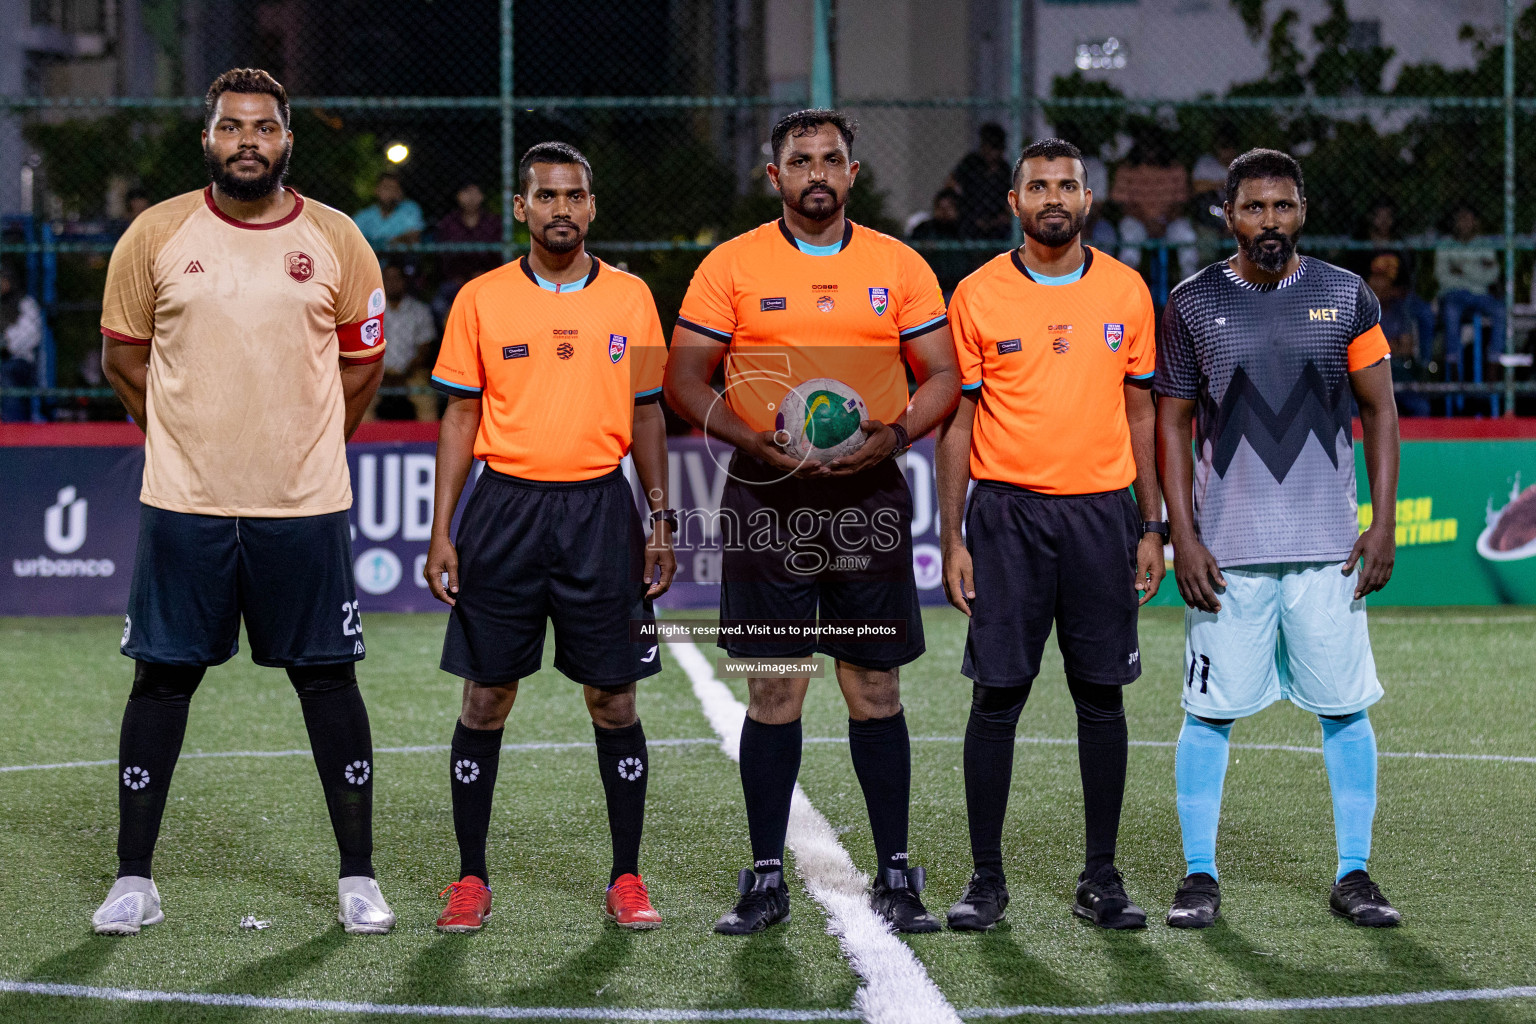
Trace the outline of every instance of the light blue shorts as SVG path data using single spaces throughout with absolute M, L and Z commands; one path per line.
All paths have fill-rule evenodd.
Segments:
M 1186 609 L 1186 654 L 1182 706 L 1190 713 L 1202 718 L 1229 719 L 1250 716 L 1282 698 L 1317 715 L 1340 716 L 1356 713 L 1375 703 L 1384 694 L 1376 673 L 1367 625 L 1365 600 L 1354 600 L 1355 576 L 1343 576 L 1340 563 L 1307 562 L 1246 566 L 1221 570 L 1228 586 L 1218 592 L 1222 609 L 1215 614 Z

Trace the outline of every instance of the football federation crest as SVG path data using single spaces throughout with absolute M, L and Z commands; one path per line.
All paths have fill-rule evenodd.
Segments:
M 833 298 L 828 295 L 824 295 L 817 299 L 816 305 L 818 310 L 825 313 L 833 311 L 835 304 Z
M 624 356 L 627 346 L 627 337 L 625 336 L 611 334 L 610 339 L 609 356 L 612 363 L 618 363 Z
M 888 305 L 888 289 L 883 287 L 872 287 L 868 289 L 870 303 L 877 316 L 883 315 Z
M 1106 344 L 1112 352 L 1117 352 L 1123 342 L 1124 325 L 1120 323 L 1105 323 L 1104 328 L 1104 335 Z
M 303 283 L 309 280 L 313 275 L 313 263 L 309 254 L 299 251 L 285 253 L 285 268 L 288 275 L 298 283 Z

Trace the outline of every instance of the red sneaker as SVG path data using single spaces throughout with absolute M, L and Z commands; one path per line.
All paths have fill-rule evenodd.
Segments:
M 662 922 L 662 916 L 651 905 L 646 887 L 640 876 L 633 874 L 623 874 L 608 888 L 603 912 L 605 917 L 621 927 L 630 929 L 641 930 L 658 928 Z
M 465 876 L 460 882 L 451 884 L 438 895 L 448 897 L 448 903 L 442 915 L 435 921 L 438 932 L 453 933 L 467 933 L 479 931 L 491 914 L 492 897 L 491 890 L 476 876 Z

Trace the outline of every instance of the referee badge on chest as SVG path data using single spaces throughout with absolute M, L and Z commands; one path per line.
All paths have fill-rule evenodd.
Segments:
M 884 287 L 872 287 L 868 289 L 870 303 L 877 316 L 883 316 L 888 306 L 888 289 Z
M 1104 328 L 1104 335 L 1106 344 L 1112 352 L 1118 352 L 1123 340 L 1124 328 L 1123 323 L 1105 323 Z
M 618 363 L 624 356 L 627 346 L 627 336 L 612 334 L 610 336 L 609 356 L 612 363 Z

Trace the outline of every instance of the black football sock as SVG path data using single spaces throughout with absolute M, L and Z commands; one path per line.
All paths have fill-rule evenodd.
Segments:
M 638 858 L 644 819 L 648 774 L 648 757 L 645 735 L 639 719 L 631 724 L 614 730 L 593 725 L 601 776 L 605 794 L 613 852 L 610 885 L 624 874 L 638 874 Z
M 122 721 L 119 750 L 119 804 L 120 824 L 117 845 L 118 877 L 137 876 L 152 877 L 152 859 L 171 780 L 181 747 L 189 712 L 190 699 L 206 669 L 199 667 L 162 665 L 136 661 L 134 682 Z
M 489 885 L 486 861 L 486 846 L 504 729 L 474 730 L 458 720 L 455 726 L 450 753 L 450 764 L 453 823 L 460 854 L 459 878 L 474 876 Z
M 754 862 L 754 871 L 762 872 L 783 870 L 784 847 L 793 792 L 800 766 L 802 749 L 802 725 L 800 719 L 781 725 L 766 724 L 755 721 L 748 716 L 744 722 L 740 743 L 740 769 Z
M 889 717 L 863 720 L 849 719 L 850 756 L 863 793 L 871 825 L 879 869 L 893 868 L 905 869 L 909 863 L 907 850 L 911 775 L 910 741 L 903 710 Z
M 317 770 L 320 777 L 340 855 L 340 877 L 372 876 L 372 802 L 374 767 L 369 719 L 351 664 L 289 668 L 287 673 L 298 694 Z
M 1122 687 L 1081 682 L 1068 677 L 1068 685 L 1077 709 L 1079 763 L 1084 797 L 1086 836 L 1085 874 L 1091 879 L 1114 862 L 1127 768 L 1128 732 L 1124 711 Z
M 974 868 L 977 874 L 1000 881 L 1004 879 L 1002 856 L 1002 833 L 1011 784 L 1017 723 L 1031 689 L 1030 683 L 1012 687 L 973 686 L 973 702 L 965 734 L 963 758 L 967 813 Z

